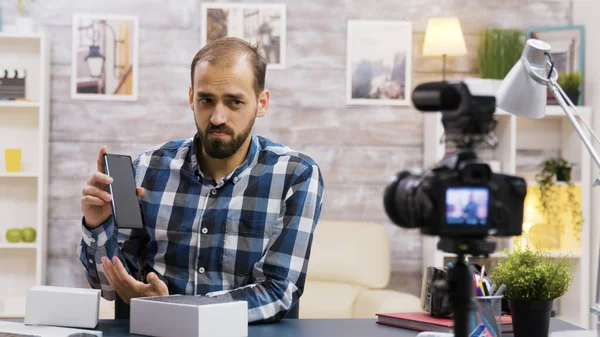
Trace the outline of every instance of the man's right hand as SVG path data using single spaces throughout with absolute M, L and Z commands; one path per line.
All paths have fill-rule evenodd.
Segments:
M 106 145 L 101 147 L 97 162 L 98 171 L 93 174 L 87 181 L 87 185 L 83 188 L 81 202 L 81 209 L 84 216 L 86 226 L 90 229 L 94 229 L 98 227 L 109 218 L 112 213 L 112 209 L 110 204 L 112 197 L 108 191 L 108 185 L 112 183 L 113 179 L 106 174 L 104 167 L 104 154 L 108 153 Z M 139 198 L 144 194 L 143 188 L 138 187 L 136 192 Z

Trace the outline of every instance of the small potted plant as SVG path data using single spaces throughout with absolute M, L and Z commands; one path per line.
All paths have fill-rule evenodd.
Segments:
M 554 300 L 562 296 L 567 291 L 573 280 L 573 275 L 570 271 L 572 264 L 568 257 L 551 257 L 543 252 L 534 250 L 527 245 L 515 247 L 511 253 L 506 250 L 506 258 L 500 260 L 498 264 L 491 272 L 490 278 L 496 286 L 505 285 L 504 298 L 506 298 L 510 309 L 515 337 L 548 337 L 549 325 Z
M 483 30 L 480 34 L 477 50 L 477 60 L 481 86 L 489 87 L 493 95 L 497 90 L 506 75 L 520 58 L 525 44 L 525 33 L 521 30 L 506 29 L 490 27 Z
M 568 97 L 573 103 L 574 105 L 578 105 L 580 86 L 582 82 L 582 76 L 580 72 L 574 71 L 564 71 L 559 74 L 557 81 Z
M 24 4 L 26 0 L 17 0 L 18 9 L 19 15 L 16 19 L 16 24 L 17 30 L 21 33 L 30 33 L 35 30 L 34 26 L 34 22 L 31 17 L 26 15 L 25 4 Z M 29 0 L 33 3 L 36 0 Z

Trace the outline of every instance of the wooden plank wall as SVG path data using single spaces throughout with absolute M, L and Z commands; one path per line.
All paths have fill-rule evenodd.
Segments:
M 326 195 L 322 218 L 379 222 L 387 227 L 391 238 L 393 273 L 390 288 L 418 294 L 420 285 L 421 255 L 421 238 L 418 231 L 402 229 L 390 223 L 384 212 L 382 204 L 383 189 L 394 172 L 422 164 L 422 114 L 410 108 L 379 106 L 346 106 L 345 100 L 346 25 L 347 19 L 390 20 L 408 20 L 413 22 L 413 85 L 441 79 L 442 59 L 421 57 L 420 52 L 428 17 L 458 16 L 462 23 L 469 54 L 463 57 L 449 58 L 447 67 L 451 80 L 477 75 L 476 49 L 479 30 L 488 26 L 524 29 L 531 26 L 572 24 L 572 2 L 567 0 L 379 0 L 375 1 L 353 0 L 282 0 L 287 6 L 287 69 L 268 71 L 267 86 L 272 90 L 272 105 L 268 115 L 257 121 L 256 130 L 261 134 L 312 156 L 322 168 L 326 185 Z M 37 2 L 28 6 L 32 15 L 51 38 L 52 85 L 51 92 L 49 251 L 48 280 L 52 285 L 87 286 L 82 267 L 76 256 L 76 247 L 80 237 L 80 195 L 87 178 L 96 168 L 95 160 L 100 146 L 107 143 L 110 151 L 135 155 L 150 146 L 171 139 L 192 136 L 195 130 L 192 113 L 187 105 L 190 61 L 200 46 L 200 0 L 87 0 L 83 1 L 55 0 Z M 139 100 L 135 102 L 74 101 L 70 99 L 71 21 L 73 13 L 134 14 L 140 17 Z M 5 24 L 11 22 L 16 14 L 14 3 L 2 1 Z

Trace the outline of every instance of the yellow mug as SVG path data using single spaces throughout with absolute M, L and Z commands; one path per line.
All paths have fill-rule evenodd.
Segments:
M 21 149 L 15 148 L 8 148 L 6 149 L 5 150 L 5 154 L 6 168 L 7 172 L 20 172 L 21 170 Z

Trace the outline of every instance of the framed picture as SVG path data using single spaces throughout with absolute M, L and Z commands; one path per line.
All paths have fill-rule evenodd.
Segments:
M 203 46 L 209 42 L 225 37 L 237 37 L 245 40 L 252 44 L 259 43 L 259 49 L 261 54 L 267 58 L 269 69 L 284 69 L 286 65 L 286 5 L 282 4 L 218 3 L 201 3 L 201 45 Z
M 412 23 L 403 21 L 348 20 L 347 31 L 346 97 L 348 104 L 375 105 L 393 105 L 406 106 L 410 105 L 410 99 L 412 64 Z
M 134 16 L 108 15 L 94 15 L 74 14 L 72 22 L 72 60 L 71 83 L 71 98 L 76 99 L 136 101 L 138 94 L 138 73 L 139 25 L 138 18 Z
M 555 67 L 559 74 L 565 71 L 579 71 L 584 78 L 584 32 L 585 30 L 583 25 L 577 25 L 575 26 L 564 26 L 529 28 L 526 32 L 527 38 L 535 38 L 549 43 L 551 47 L 551 56 Z M 548 89 L 548 104 L 558 104 L 551 92 Z M 578 102 L 573 102 L 574 104 L 581 105 L 583 101 L 582 88 L 580 88 L 579 93 Z

